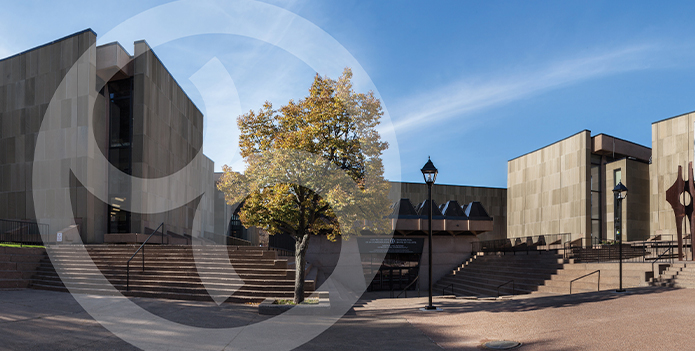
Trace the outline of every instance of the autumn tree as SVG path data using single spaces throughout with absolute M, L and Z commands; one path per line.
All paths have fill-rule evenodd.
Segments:
M 383 114 L 380 101 L 371 93 L 357 93 L 352 89 L 352 71 L 347 67 L 339 79 L 334 80 L 316 75 L 306 97 L 296 102 L 292 100 L 277 110 L 267 101 L 258 112 L 251 111 L 238 117 L 241 154 L 247 166 L 243 175 L 226 166 L 217 187 L 225 194 L 228 204 L 243 203 L 239 216 L 245 227 L 255 226 L 264 229 L 272 235 L 283 233 L 289 234 L 295 241 L 295 278 L 294 303 L 301 303 L 304 299 L 305 256 L 311 235 L 326 235 L 331 240 L 348 237 L 365 231 L 384 232 L 390 229 L 385 218 L 389 211 L 388 184 L 384 179 L 381 154 L 389 145 L 382 141 L 376 129 Z

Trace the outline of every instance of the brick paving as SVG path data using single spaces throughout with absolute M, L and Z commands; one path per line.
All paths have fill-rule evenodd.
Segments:
M 500 300 L 476 300 L 435 297 L 435 305 L 443 308 L 443 312 L 423 312 L 418 309 L 427 303 L 427 297 L 388 299 L 388 294 L 366 293 L 350 312 L 329 329 L 296 350 L 481 350 L 480 345 L 487 341 L 504 339 L 522 342 L 521 350 L 694 350 L 695 338 L 692 334 L 692 326 L 695 319 L 695 289 L 635 288 L 621 294 L 609 291 L 558 296 L 535 294 Z M 15 291 L 0 291 L 0 350 L 138 350 L 108 331 L 83 310 L 70 294 L 27 289 Z M 132 298 L 138 304 L 166 319 L 203 328 L 251 325 L 269 317 L 257 315 L 255 308 L 250 306 L 201 302 Z M 273 332 L 268 330 L 268 337 L 273 337 Z M 177 349 L 174 344 L 167 349 Z
M 646 287 L 630 289 L 625 294 L 607 291 L 569 295 L 529 295 L 516 297 L 510 300 L 473 300 L 435 298 L 435 305 L 441 307 L 444 311 L 435 313 L 420 312 L 417 307 L 426 304 L 426 298 L 402 300 L 386 299 L 376 299 L 364 302 L 363 310 L 356 308 L 357 312 L 378 317 L 397 315 L 405 318 L 443 348 L 449 350 L 479 350 L 482 343 L 493 340 L 513 340 L 524 344 L 517 350 L 691 350 L 695 349 L 695 336 L 691 331 L 695 317 L 695 289 L 667 289 Z

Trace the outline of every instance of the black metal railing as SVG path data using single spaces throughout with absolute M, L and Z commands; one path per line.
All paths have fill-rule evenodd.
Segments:
M 594 274 L 598 273 L 598 278 L 597 291 L 600 291 L 600 270 L 597 270 L 590 273 L 584 275 L 580 277 L 574 279 L 570 281 L 570 289 L 569 293 L 571 296 L 572 292 L 572 283 L 576 281 Z
M 129 291 L 129 266 L 131 261 L 138 253 L 138 252 L 142 251 L 142 270 L 144 273 L 145 267 L 145 248 L 144 250 L 145 245 L 153 236 L 160 228 L 164 233 L 164 223 L 162 222 L 147 238 L 136 251 L 129 259 L 126 264 L 126 291 Z
M 445 295 L 445 291 L 447 288 L 451 288 L 451 294 L 455 296 L 454 288 L 454 284 L 452 284 L 454 283 L 450 284 L 442 289 L 442 295 Z
M 664 257 L 668 260 L 670 260 L 670 263 L 673 263 L 673 254 L 671 254 L 667 256 L 666 255 L 670 252 L 672 253 L 673 246 L 671 246 L 671 247 L 656 258 L 652 263 L 652 278 L 656 278 L 657 274 L 654 270 L 654 264 L 656 263 Z M 659 276 L 661 273 L 661 269 L 658 273 Z
M 165 240 L 165 235 L 164 230 L 161 231 L 160 240 L 159 244 L 169 244 L 169 235 L 166 235 L 166 243 Z M 152 230 L 151 228 L 145 227 L 144 230 L 144 234 L 152 234 L 157 232 L 157 230 Z
M 403 293 L 405 298 L 407 298 L 407 291 L 411 286 L 417 282 L 417 285 L 418 297 L 420 297 L 420 287 L 419 276 L 420 275 L 416 276 L 414 280 L 409 283 L 395 298 L 399 298 Z M 392 287 L 391 294 L 391 298 L 393 298 L 394 290 Z
M 253 246 L 252 242 L 241 238 L 209 232 L 203 232 L 203 238 L 211 241 L 218 245 L 239 246 Z
M 295 239 L 291 235 L 284 233 L 279 234 L 269 235 L 269 247 L 276 249 L 280 249 L 292 252 L 294 256 L 295 248 Z
M 497 298 L 501 297 L 500 296 L 500 292 L 499 292 L 501 287 L 510 284 L 508 283 L 512 283 L 512 296 L 515 295 L 515 285 L 514 280 L 510 280 L 498 286 L 497 287 Z
M 515 255 L 518 252 L 524 252 L 527 254 L 534 252 L 542 253 L 544 251 L 562 249 L 565 243 L 569 241 L 571 237 L 571 233 L 562 233 L 558 234 L 552 234 L 529 236 L 516 238 L 502 239 L 474 242 L 472 244 L 472 253 L 482 252 L 511 253 Z
M 419 276 L 419 269 L 416 267 L 399 267 L 382 265 L 370 283 L 369 288 L 372 291 L 378 290 L 385 291 L 389 290 L 394 291 L 400 290 L 410 285 L 410 284 L 415 278 Z
M 229 236 L 227 238 L 227 245 L 230 246 L 252 246 L 252 242 L 240 238 Z
M 620 245 L 622 245 L 622 262 L 650 262 L 659 258 L 667 257 L 665 253 L 670 252 L 673 254 L 672 248 L 677 245 L 673 241 L 657 240 L 652 239 L 643 241 L 636 241 L 619 243 L 618 241 L 608 240 L 599 240 L 595 238 L 588 240 L 585 238 L 579 238 L 564 244 L 564 257 L 566 260 L 573 259 L 577 262 L 616 262 L 621 258 Z
M 292 251 L 280 248 L 270 247 L 268 247 L 268 250 L 277 252 L 278 256 L 287 257 L 295 257 L 295 252 L 293 249 Z
M 47 224 L 43 224 L 32 221 L 10 220 L 0 219 L 0 243 L 15 243 L 21 245 L 44 245 L 41 235 L 42 231 L 45 235 L 49 233 Z

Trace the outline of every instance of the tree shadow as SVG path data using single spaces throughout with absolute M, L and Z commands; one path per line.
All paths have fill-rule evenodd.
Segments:
M 546 295 L 534 297 L 533 295 L 522 295 L 510 298 L 494 299 L 468 299 L 461 297 L 454 299 L 443 298 L 435 295 L 434 305 L 443 309 L 445 313 L 463 313 L 484 311 L 493 313 L 506 312 L 524 312 L 552 308 L 554 309 L 575 306 L 583 304 L 614 300 L 635 295 L 652 295 L 677 290 L 677 288 L 655 287 L 637 287 L 628 289 L 623 293 L 618 293 L 613 290 L 594 292 L 586 292 L 569 295 Z M 421 298 L 401 299 L 404 303 L 393 303 L 393 308 L 378 310 L 378 314 L 393 315 L 418 312 L 417 308 L 422 307 Z M 388 299 L 388 295 L 367 293 L 363 295 L 354 306 L 359 313 L 368 311 L 367 304 L 382 299 Z M 405 302 L 409 300 L 413 303 Z

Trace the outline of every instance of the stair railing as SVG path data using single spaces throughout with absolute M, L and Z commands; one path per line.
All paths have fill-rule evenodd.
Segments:
M 442 295 L 445 295 L 445 291 L 447 288 L 451 288 L 452 295 L 456 296 L 455 295 L 454 288 L 454 284 L 452 284 L 454 283 L 450 284 L 442 289 Z
M 652 274 L 653 278 L 656 278 L 656 274 L 654 270 L 654 264 L 658 261 L 669 252 L 673 249 L 673 245 L 671 245 L 668 249 L 658 256 L 652 263 Z M 662 272 L 658 273 L 661 274 L 661 273 Z
M 127 272 L 126 287 L 126 291 L 129 291 L 129 266 L 131 261 L 138 253 L 138 252 L 142 251 L 142 270 L 144 273 L 145 267 L 145 248 L 144 250 L 145 245 L 156 232 L 161 228 L 162 228 L 162 233 L 164 232 L 163 227 L 164 223 L 162 222 L 147 238 L 130 258 L 127 262 L 126 267 Z
M 499 291 L 501 287 L 506 285 L 510 283 L 512 283 L 512 295 L 515 295 L 515 285 L 514 280 L 510 280 L 498 286 L 497 287 L 497 298 L 501 297 Z
M 403 297 L 407 298 L 407 289 L 408 289 L 416 282 L 418 282 L 418 297 L 420 297 L 420 291 L 419 286 L 420 288 L 419 281 L 419 274 L 415 279 L 404 288 L 396 297 L 397 298 L 398 298 L 402 295 L 400 294 L 405 294 L 405 296 Z M 394 291 L 392 288 L 391 293 L 391 298 L 393 298 Z
M 572 284 L 573 282 L 581 279 L 594 274 L 598 273 L 598 280 L 597 291 L 600 291 L 600 270 L 597 270 L 590 273 L 584 275 L 580 277 L 576 278 L 571 281 L 570 282 L 570 296 L 572 293 Z

